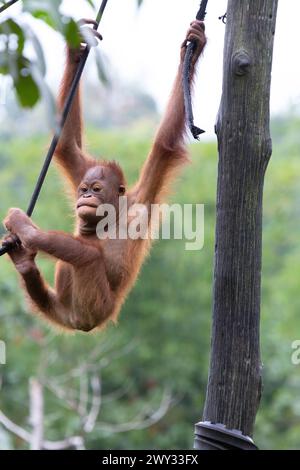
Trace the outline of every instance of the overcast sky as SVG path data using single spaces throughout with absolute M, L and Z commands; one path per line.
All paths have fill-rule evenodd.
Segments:
M 195 16 L 200 0 L 145 0 L 142 8 L 138 11 L 135 0 L 109 0 L 102 22 L 99 29 L 105 39 L 100 46 L 109 57 L 113 67 L 120 78 L 137 85 L 152 94 L 157 101 L 160 109 L 164 108 L 178 64 L 179 48 L 190 22 Z M 271 109 L 272 113 L 279 113 L 294 105 L 300 104 L 300 80 L 299 39 L 298 30 L 300 14 L 300 0 L 279 0 L 279 6 L 274 57 Z M 208 13 L 206 19 L 206 28 L 208 39 L 208 45 L 199 66 L 197 92 L 194 99 L 195 117 L 198 124 L 207 131 L 207 136 L 213 135 L 214 124 L 220 100 L 222 81 L 222 56 L 225 27 L 217 18 L 226 12 L 227 0 L 209 0 L 208 5 Z M 49 80 L 58 84 L 64 61 L 63 43 L 59 37 L 44 26 L 38 25 L 37 31 L 46 48 L 49 65 Z M 63 6 L 65 11 L 78 19 L 82 17 L 94 17 L 95 15 L 84 1 L 65 0 Z M 95 73 L 94 67 L 88 67 L 87 73 Z M 10 11 L 12 15 L 17 11 L 17 7 L 12 7 Z M 100 0 L 94 2 L 100 4 Z

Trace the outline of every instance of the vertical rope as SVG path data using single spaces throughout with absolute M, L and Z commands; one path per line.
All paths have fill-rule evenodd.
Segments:
M 194 138 L 198 141 L 200 135 L 205 132 L 205 131 L 194 125 L 194 120 L 192 104 L 190 81 L 191 64 L 196 45 L 194 42 L 189 42 L 191 43 L 187 46 L 183 66 L 183 75 L 182 79 L 183 87 L 185 108 L 186 118 L 189 128 Z M 205 19 L 208 0 L 202 0 L 200 6 L 199 10 L 196 16 L 196 20 L 202 21 Z

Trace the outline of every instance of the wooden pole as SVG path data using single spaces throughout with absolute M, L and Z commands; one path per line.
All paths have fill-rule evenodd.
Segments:
M 269 111 L 272 59 L 278 0 L 228 0 L 224 58 L 224 73 L 222 98 L 216 126 L 219 151 L 215 256 L 211 358 L 207 392 L 203 418 L 204 426 L 200 422 L 196 428 L 196 448 L 201 449 L 208 445 L 216 446 L 224 436 L 226 443 L 220 445 L 234 446 L 246 440 L 241 436 L 252 436 L 255 419 L 261 395 L 262 369 L 260 355 L 260 311 L 261 289 L 262 213 L 264 176 L 272 151 L 269 123 Z M 228 436 L 228 429 L 234 434 Z

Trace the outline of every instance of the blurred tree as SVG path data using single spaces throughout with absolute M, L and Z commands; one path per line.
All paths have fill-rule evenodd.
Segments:
M 135 288 L 125 304 L 117 327 L 110 327 L 100 335 L 55 335 L 29 312 L 19 288 L 17 276 L 8 260 L 1 258 L 0 281 L 0 338 L 7 344 L 7 365 L 0 365 L 0 408 L 10 420 L 27 430 L 31 430 L 28 420 L 28 386 L 30 377 L 41 378 L 40 362 L 42 350 L 50 362 L 45 372 L 51 381 L 70 390 L 78 390 L 77 382 L 65 384 L 64 377 L 79 364 L 87 360 L 92 349 L 103 346 L 103 362 L 112 350 L 117 356 L 102 369 L 102 402 L 100 421 L 111 425 L 84 435 L 87 449 L 182 449 L 192 447 L 192 423 L 196 422 L 204 402 L 210 342 L 210 321 L 215 214 L 215 191 L 217 150 L 215 142 L 191 146 L 192 164 L 183 174 L 172 200 L 181 203 L 205 203 L 205 248 L 198 253 L 184 250 L 184 239 L 157 242 Z M 300 369 L 291 362 L 291 343 L 299 338 L 300 324 L 298 297 L 300 256 L 299 240 L 300 160 L 299 131 L 299 111 L 275 119 L 272 126 L 275 144 L 271 165 L 266 177 L 263 243 L 262 336 L 262 355 L 264 363 L 264 392 L 254 437 L 263 449 L 299 449 L 300 402 L 299 397 Z M 17 137 L 12 126 L 12 133 L 1 137 L 0 158 L 0 187 L 4 189 L 0 201 L 0 220 L 4 217 L 8 206 L 24 207 L 39 169 L 41 150 L 48 142 L 40 133 Z M 142 135 L 133 129 L 102 132 L 89 126 L 88 135 L 90 150 L 119 160 L 126 170 L 128 181 L 133 182 L 150 146 L 149 130 Z M 35 214 L 35 221 L 45 229 L 69 230 L 72 223 L 57 173 L 52 168 Z M 44 386 L 45 434 L 51 442 L 79 433 L 79 415 L 64 406 L 64 400 L 60 400 Z M 119 429 L 117 423 L 130 423 L 150 405 L 152 412 L 158 408 L 165 389 L 170 390 L 175 401 L 163 419 L 146 429 Z M 28 445 L 0 426 L 0 449 L 23 449 Z M 40 257 L 39 263 L 49 282 L 53 281 L 52 263 Z M 133 346 L 124 354 L 126 344 Z
M 101 438 L 101 431 L 109 429 L 111 433 L 124 432 L 135 429 L 144 429 L 154 425 L 160 421 L 168 411 L 173 401 L 168 389 L 164 391 L 159 408 L 153 410 L 149 404 L 141 410 L 137 415 L 127 422 L 120 421 L 116 424 L 101 421 L 100 416 L 102 404 L 107 397 L 103 396 L 101 375 L 102 369 L 112 362 L 114 358 L 124 354 L 128 354 L 129 344 L 124 350 L 119 352 L 106 350 L 107 345 L 96 346 L 89 353 L 76 367 L 66 371 L 60 376 L 52 377 L 48 371 L 57 354 L 54 350 L 51 355 L 43 353 L 48 346 L 48 338 L 43 336 L 37 329 L 34 334 L 38 339 L 41 347 L 40 355 L 40 362 L 38 368 L 39 377 L 29 377 L 28 383 L 29 387 L 29 415 L 28 420 L 30 428 L 14 423 L 0 408 L 0 422 L 6 430 L 26 443 L 31 450 L 54 450 L 73 449 L 82 450 L 86 449 L 87 436 L 90 434 L 94 435 L 94 439 Z M 73 422 L 72 431 L 79 433 L 57 440 L 47 440 L 46 432 L 48 417 L 45 395 L 47 389 L 55 398 L 55 413 L 59 414 L 59 407 L 69 410 Z M 118 393 L 125 394 L 122 388 Z

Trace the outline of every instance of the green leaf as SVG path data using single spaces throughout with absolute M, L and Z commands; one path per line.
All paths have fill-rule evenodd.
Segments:
M 73 19 L 69 19 L 67 23 L 64 26 L 64 35 L 66 39 L 66 40 L 71 47 L 76 48 L 80 46 L 81 38 L 79 33 L 79 29 L 77 24 Z
M 17 48 L 16 50 L 20 53 L 23 51 L 25 43 L 25 35 L 23 30 L 19 25 L 18 23 L 11 19 L 9 19 L 0 24 L 0 34 L 2 34 L 9 37 L 9 36 L 14 35 L 17 37 Z M 8 43 L 8 47 L 10 48 L 10 43 Z
M 19 76 L 17 81 L 15 81 L 15 87 L 17 95 L 18 100 L 22 107 L 29 108 L 34 107 L 40 98 L 40 94 L 39 89 L 37 85 L 31 75 L 26 76 Z
M 49 26 L 54 29 L 56 29 L 56 25 L 50 13 L 44 10 L 36 10 L 30 14 L 34 17 L 43 21 Z
M 11 73 L 13 78 L 18 100 L 22 107 L 31 108 L 38 102 L 40 98 L 40 94 L 39 89 L 32 75 L 31 64 L 29 60 L 23 56 L 17 58 L 17 63 L 12 65 L 17 65 L 17 73 Z
M 61 0 L 23 0 L 23 9 L 28 12 L 34 17 L 42 20 L 51 27 L 56 30 L 62 32 L 63 28 L 62 18 L 59 9 L 61 4 Z

